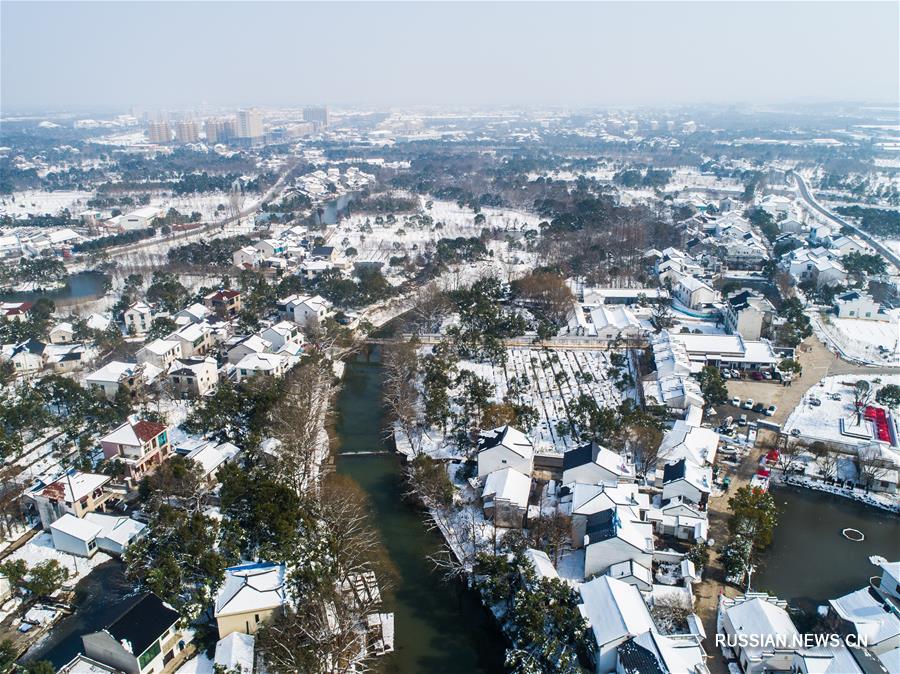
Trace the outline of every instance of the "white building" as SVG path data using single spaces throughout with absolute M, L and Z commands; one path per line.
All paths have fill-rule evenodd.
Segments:
M 524 519 L 527 511 L 531 485 L 530 475 L 523 474 L 514 468 L 508 467 L 489 473 L 486 477 L 482 495 L 483 508 L 486 519 L 492 520 L 497 526 L 520 528 L 524 525 Z
M 140 301 L 131 305 L 123 314 L 126 330 L 129 334 L 136 335 L 142 335 L 149 331 L 153 318 L 153 308 L 146 303 Z
M 149 363 L 166 372 L 176 359 L 183 357 L 182 346 L 182 342 L 177 340 L 161 339 L 156 339 L 143 347 L 137 351 L 136 356 L 138 363 Z
M 230 347 L 227 352 L 227 358 L 229 363 L 236 364 L 249 355 L 266 353 L 272 350 L 272 343 L 259 335 L 255 334 L 239 340 Z
M 293 295 L 278 301 L 278 313 L 284 319 L 291 320 L 301 326 L 318 325 L 328 316 L 332 308 L 332 303 L 320 296 L 308 296 Z
M 260 353 L 258 354 L 249 354 L 240 360 L 235 366 L 236 376 L 236 380 L 239 382 L 251 377 L 261 374 L 277 377 L 282 377 L 287 370 L 289 365 L 289 358 L 280 354 Z
M 834 308 L 836 315 L 840 318 L 852 318 L 874 320 L 887 320 L 888 316 L 884 314 L 880 313 L 881 307 L 869 294 L 857 291 L 852 291 L 843 294 L 834 299 Z
M 88 387 L 103 394 L 107 399 L 114 399 L 119 390 L 124 388 L 134 397 L 147 386 L 152 384 L 163 370 L 150 362 L 140 364 L 112 361 L 106 365 L 85 377 L 85 382 Z
M 506 425 L 480 434 L 477 445 L 478 453 L 478 477 L 482 478 L 495 471 L 507 468 L 513 468 L 523 474 L 528 476 L 532 474 L 534 449 L 531 440 L 522 432 L 510 426 Z
M 584 577 L 589 578 L 599 573 L 603 573 L 612 565 L 626 561 L 630 561 L 651 570 L 654 548 L 653 527 L 649 522 L 642 520 L 636 509 L 628 506 L 617 506 L 587 516 L 583 541 L 584 551 Z
M 161 215 L 161 208 L 148 206 L 123 215 L 119 218 L 118 223 L 121 228 L 127 231 L 145 229 L 153 226 L 153 220 Z
M 169 368 L 168 378 L 175 392 L 181 397 L 194 397 L 203 396 L 214 390 L 218 382 L 218 367 L 215 358 L 207 357 L 206 358 L 176 359 Z
M 591 442 L 563 453 L 563 483 L 606 484 L 615 485 L 623 481 L 634 480 L 635 476 L 634 468 L 625 457 L 602 446 L 595 442 Z
M 71 322 L 62 322 L 51 328 L 48 334 L 50 343 L 57 344 L 71 343 L 74 339 L 74 329 Z
M 699 309 L 707 305 L 717 302 L 719 298 L 719 294 L 707 284 L 693 276 L 682 276 L 673 289 L 673 296 L 683 305 L 689 309 Z
M 668 463 L 663 466 L 662 477 L 662 497 L 663 501 L 679 497 L 689 502 L 705 507 L 711 490 L 712 478 L 712 469 L 708 467 L 701 467 L 683 458 L 673 463 Z
M 247 268 L 253 269 L 258 267 L 264 256 L 259 249 L 252 246 L 245 246 L 235 251 L 232 257 L 234 266 L 242 269 Z
M 721 623 L 724 633 L 733 637 L 741 635 L 754 638 L 760 645 L 750 642 L 745 648 L 738 645 L 734 648 L 744 674 L 761 674 L 776 671 L 790 672 L 793 663 L 795 647 L 782 648 L 777 646 L 780 640 L 791 640 L 800 636 L 786 610 L 787 603 L 764 593 L 749 593 L 735 599 L 723 598 L 720 604 Z
M 746 289 L 733 294 L 724 302 L 723 311 L 723 318 L 726 331 L 732 334 L 737 333 L 747 340 L 759 340 L 765 326 L 769 325 L 775 313 L 775 307 L 761 294 Z

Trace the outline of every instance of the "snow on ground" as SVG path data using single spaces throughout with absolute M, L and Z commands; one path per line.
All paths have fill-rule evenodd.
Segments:
M 187 661 L 176 670 L 174 674 L 214 674 L 214 663 L 205 653 L 201 653 Z
M 848 426 L 856 423 L 853 388 L 856 381 L 863 379 L 871 382 L 876 378 L 881 379 L 881 385 L 894 384 L 900 385 L 900 375 L 874 374 L 870 375 L 837 375 L 823 378 L 818 386 L 813 386 L 797 405 L 784 424 L 784 430 L 790 434 L 796 429 L 802 438 L 809 441 L 819 440 L 824 442 L 839 443 L 847 446 L 854 447 L 868 444 L 872 439 L 845 435 L 841 431 L 841 419 Z M 865 427 L 859 430 L 872 432 L 871 422 L 864 421 Z M 822 405 L 813 405 L 810 401 L 814 398 L 820 400 Z
M 836 348 L 849 359 L 874 364 L 900 365 L 900 309 L 895 309 L 887 313 L 889 320 L 873 320 L 817 316 L 814 322 L 825 342 Z
M 80 191 L 22 191 L 0 197 L 0 216 L 8 215 L 14 218 L 26 218 L 29 214 L 40 215 L 56 215 L 66 209 L 74 216 L 87 209 L 87 201 L 93 197 L 92 192 Z
M 69 570 L 68 583 L 74 583 L 87 575 L 96 567 L 103 563 L 112 559 L 107 553 L 97 552 L 90 558 L 77 557 L 67 553 L 60 552 L 53 547 L 52 537 L 49 532 L 43 532 L 11 554 L 8 559 L 23 559 L 30 568 L 49 560 L 54 559 Z
M 563 452 L 579 444 L 570 437 L 560 435 L 556 429 L 560 421 L 568 421 L 566 404 L 575 401 L 582 393 L 591 395 L 600 407 L 617 407 L 625 397 L 606 374 L 611 366 L 608 351 L 570 350 L 546 351 L 522 348 L 511 348 L 507 350 L 509 358 L 505 367 L 462 360 L 458 367 L 471 370 L 493 385 L 495 399 L 499 401 L 506 395 L 509 377 L 526 378 L 529 386 L 522 396 L 523 403 L 533 406 L 538 411 L 539 421 L 530 434 L 535 443 L 536 450 Z

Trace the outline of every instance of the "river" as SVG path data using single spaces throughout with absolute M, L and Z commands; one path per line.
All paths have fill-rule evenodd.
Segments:
M 347 363 L 343 387 L 338 397 L 336 429 L 340 445 L 336 467 L 338 472 L 355 480 L 371 499 L 373 522 L 383 542 L 392 572 L 391 585 L 384 593 L 386 609 L 395 613 L 395 652 L 384 658 L 382 671 L 392 674 L 462 674 L 495 673 L 503 671 L 504 642 L 489 615 L 472 591 L 460 592 L 441 581 L 427 558 L 441 547 L 439 535 L 425 527 L 422 514 L 402 500 L 401 463 L 396 454 L 353 456 L 354 452 L 382 451 L 387 449 L 383 436 L 384 419 L 381 401 L 381 367 L 376 363 L 358 359 Z
M 70 275 L 66 279 L 66 286 L 64 287 L 44 292 L 14 292 L 0 293 L 0 300 L 14 302 L 32 302 L 42 297 L 50 298 L 58 307 L 96 299 L 106 294 L 106 284 L 108 277 L 102 273 L 94 271 L 86 271 Z
M 894 561 L 900 558 L 900 517 L 838 496 L 795 487 L 774 487 L 771 492 L 780 511 L 772 545 L 763 555 L 762 566 L 752 578 L 753 590 L 770 592 L 806 610 L 866 585 L 870 576 L 881 574 L 880 570 L 869 562 L 869 556 L 878 555 Z M 857 529 L 865 535 L 865 540 L 858 543 L 847 540 L 840 532 L 847 527 Z

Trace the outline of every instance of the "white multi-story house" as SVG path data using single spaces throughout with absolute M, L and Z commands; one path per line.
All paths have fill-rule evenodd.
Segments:
M 245 246 L 235 251 L 232 257 L 234 266 L 242 269 L 249 268 L 257 268 L 261 263 L 263 256 L 260 250 L 252 246 Z
M 318 325 L 327 317 L 333 307 L 332 303 L 320 296 L 310 296 L 292 295 L 278 301 L 277 309 L 281 318 L 293 321 L 301 326 Z
M 281 321 L 259 332 L 259 336 L 271 344 L 271 350 L 277 352 L 287 343 L 303 344 L 304 338 L 299 326 L 295 323 L 291 321 Z
M 176 359 L 169 368 L 168 379 L 176 393 L 181 397 L 197 397 L 205 395 L 215 389 L 218 382 L 217 362 L 213 357 L 200 358 Z
M 138 335 L 142 335 L 149 331 L 153 320 L 153 308 L 145 302 L 140 301 L 133 304 L 126 309 L 123 315 L 126 330 L 129 334 Z
M 885 314 L 880 313 L 881 307 L 879 303 L 875 302 L 869 294 L 857 291 L 852 291 L 843 294 L 836 298 L 834 302 L 834 308 L 836 315 L 840 318 L 852 318 L 874 320 L 885 320 L 888 318 Z
M 530 477 L 533 466 L 533 443 L 524 433 L 510 426 L 506 425 L 480 434 L 477 445 L 478 478 L 482 478 L 495 471 L 510 467 Z
M 287 370 L 290 362 L 288 357 L 280 354 L 262 353 L 257 353 L 253 354 L 249 354 L 240 360 L 235 366 L 236 380 L 239 382 L 251 377 L 262 374 L 269 375 L 275 377 L 282 377 Z
M 583 540 L 584 552 L 584 577 L 589 578 L 597 574 L 606 572 L 610 566 L 623 562 L 632 562 L 649 571 L 652 567 L 654 544 L 654 536 L 652 524 L 642 519 L 636 510 L 628 506 L 618 506 L 587 515 Z
M 113 399 L 121 389 L 126 390 L 132 398 L 136 397 L 145 387 L 153 383 L 162 371 L 162 369 L 149 362 L 139 364 L 116 361 L 112 361 L 106 365 L 85 377 L 87 387 L 100 392 L 108 399 Z
M 673 289 L 673 295 L 681 304 L 690 309 L 699 309 L 707 305 L 717 302 L 719 298 L 719 293 L 703 281 L 693 276 L 682 276 Z
M 745 288 L 727 298 L 723 308 L 723 318 L 726 331 L 731 334 L 737 333 L 747 340 L 755 341 L 759 340 L 766 325 L 770 324 L 775 312 L 774 306 L 763 296 Z
M 169 367 L 176 359 L 184 356 L 182 350 L 181 341 L 173 339 L 157 339 L 138 350 L 136 356 L 138 363 L 151 363 L 161 370 L 167 371 Z

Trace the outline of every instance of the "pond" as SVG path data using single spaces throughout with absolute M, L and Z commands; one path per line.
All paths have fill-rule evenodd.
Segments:
M 317 217 L 319 225 L 330 225 L 337 224 L 340 219 L 345 213 L 351 201 L 355 198 L 355 194 L 351 193 L 347 193 L 339 196 L 322 204 Z
M 25 291 L 0 293 L 0 301 L 21 302 L 32 302 L 42 297 L 50 299 L 58 306 L 64 306 L 101 297 L 106 293 L 106 285 L 108 278 L 105 274 L 94 271 L 86 271 L 67 276 L 65 287 L 43 292 L 37 292 Z
M 122 600 L 133 594 L 133 586 L 125 578 L 124 567 L 120 561 L 113 560 L 97 567 L 76 586 L 75 612 L 55 625 L 47 637 L 28 652 L 25 661 L 49 660 L 57 669 L 68 662 L 79 653 L 83 652 L 81 636 L 104 628 L 123 612 Z
M 753 589 L 770 592 L 806 610 L 866 585 L 870 576 L 880 575 L 880 570 L 869 562 L 869 556 L 878 555 L 894 561 L 900 558 L 900 517 L 838 496 L 795 487 L 774 487 L 771 492 L 779 509 L 779 518 L 771 548 L 764 554 L 762 568 L 755 573 L 752 580 Z M 848 541 L 840 532 L 847 527 L 857 529 L 866 536 L 863 542 Z
M 503 671 L 504 640 L 474 592 L 458 590 L 442 581 L 427 558 L 442 545 L 438 534 L 426 528 L 422 514 L 402 500 L 401 463 L 396 454 L 353 456 L 354 452 L 382 451 L 386 449 L 383 432 L 384 420 L 381 402 L 381 369 L 378 363 L 355 360 L 347 364 L 344 385 L 338 399 L 337 432 L 340 444 L 336 472 L 350 477 L 358 483 L 371 500 L 373 522 L 379 533 L 395 576 L 385 594 L 386 609 L 395 613 L 395 652 L 383 658 L 382 671 L 394 674 L 458 674 L 494 673 Z

